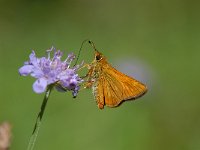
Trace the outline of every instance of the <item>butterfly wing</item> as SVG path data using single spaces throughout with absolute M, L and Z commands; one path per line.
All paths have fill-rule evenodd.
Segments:
M 121 104 L 123 101 L 136 99 L 137 98 L 141 96 L 147 92 L 147 88 L 145 85 L 138 81 L 118 71 L 111 66 L 110 65 L 106 65 L 108 66 L 106 67 L 101 68 L 101 73 L 100 77 L 97 82 L 96 87 L 96 98 L 98 105 L 98 106 L 101 110 L 105 104 L 106 106 L 110 107 L 115 107 Z

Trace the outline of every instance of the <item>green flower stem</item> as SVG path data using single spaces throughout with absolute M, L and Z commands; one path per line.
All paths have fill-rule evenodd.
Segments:
M 40 112 L 38 114 L 34 127 L 33 131 L 28 144 L 27 150 L 33 150 L 33 148 L 34 148 L 38 133 L 39 133 L 39 130 L 41 125 L 42 119 L 46 106 L 48 100 L 52 89 L 53 87 L 53 85 L 49 85 L 47 88 L 43 101 L 41 107 Z

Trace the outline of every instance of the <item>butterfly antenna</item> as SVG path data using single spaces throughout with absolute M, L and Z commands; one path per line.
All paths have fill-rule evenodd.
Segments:
M 97 51 L 97 50 L 95 46 L 94 42 L 93 42 L 90 40 L 88 40 L 89 44 L 92 46 L 95 51 Z
M 89 42 L 90 40 L 87 39 L 83 41 L 80 48 L 75 62 L 74 67 L 76 65 L 80 56 L 80 52 L 82 51 L 82 48 L 85 42 Z

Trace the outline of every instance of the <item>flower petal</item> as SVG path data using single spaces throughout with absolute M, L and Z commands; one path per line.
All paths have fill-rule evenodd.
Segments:
M 26 65 L 22 66 L 19 70 L 19 74 L 23 76 L 27 76 L 29 74 L 33 71 L 33 66 L 31 65 Z
M 31 51 L 33 52 L 29 55 L 30 63 L 33 64 L 37 62 L 37 60 L 34 50 Z
M 38 68 L 34 67 L 32 73 L 30 75 L 33 77 L 38 78 L 42 78 L 44 75 L 41 69 L 42 68 Z
M 34 82 L 33 87 L 34 92 L 38 93 L 42 93 L 45 92 L 47 85 L 47 80 L 43 78 L 40 78 Z
M 71 79 L 69 83 L 69 87 L 67 88 L 71 89 L 74 89 L 77 85 L 77 80 L 75 79 Z
M 76 98 L 77 95 L 80 88 L 79 86 L 76 86 L 72 93 L 74 99 L 75 98 Z

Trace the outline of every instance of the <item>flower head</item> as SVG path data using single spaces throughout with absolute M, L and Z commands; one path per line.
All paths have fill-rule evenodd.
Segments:
M 33 77 L 37 79 L 33 84 L 33 88 L 34 92 L 39 93 L 44 93 L 48 85 L 53 84 L 55 85 L 56 89 L 59 89 L 59 91 L 67 90 L 71 90 L 74 97 L 75 96 L 76 96 L 78 92 L 79 88 L 79 84 L 83 82 L 83 80 L 78 76 L 77 71 L 77 69 L 82 65 L 77 65 L 73 67 L 70 67 L 71 63 L 75 58 L 75 55 L 72 53 L 68 55 L 66 59 L 62 62 L 61 58 L 64 54 L 59 50 L 56 51 L 56 49 L 52 47 L 50 50 L 47 50 L 47 57 L 42 57 L 40 58 L 36 57 L 36 55 L 34 51 L 29 55 L 29 61 L 26 61 L 22 67 L 19 70 L 20 75 L 25 76 L 29 75 L 29 74 Z M 54 52 L 54 55 L 51 59 L 51 53 Z

